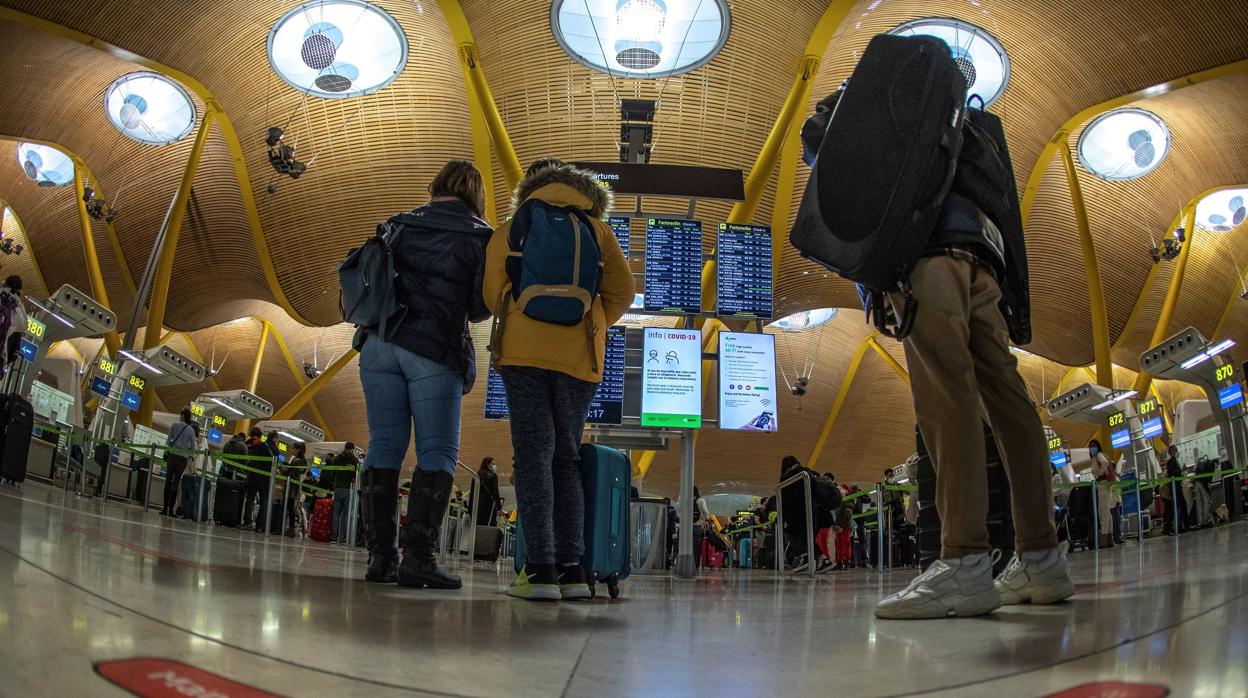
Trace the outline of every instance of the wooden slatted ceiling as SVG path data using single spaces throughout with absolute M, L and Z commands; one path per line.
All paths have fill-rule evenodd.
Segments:
M 41 281 L 42 268 L 36 273 L 37 257 L 32 257 L 30 243 L 22 224 L 21 212 L 10 209 L 0 200 L 0 206 L 5 206 L 3 217 L 3 237 L 13 239 L 15 243 L 23 245 L 27 250 L 19 255 L 5 255 L 0 258 L 0 279 L 15 274 L 23 278 L 23 292 L 28 295 L 32 294 L 38 297 L 46 297 L 49 293 Z M 5 146 L 0 142 L 0 149 Z
M 311 321 L 328 325 L 338 320 L 336 295 L 326 291 L 336 285 L 331 266 L 387 216 L 424 201 L 427 183 L 447 159 L 472 156 L 464 86 L 453 41 L 435 3 L 382 3 L 406 31 L 411 48 L 406 69 L 393 84 L 377 94 L 346 100 L 303 99 L 270 71 L 265 45 L 268 30 L 292 4 L 274 0 L 173 6 L 156 0 L 129 2 L 113 0 L 89 5 L 40 1 L 15 2 L 14 7 L 107 40 L 194 76 L 210 89 L 229 115 L 242 142 L 262 220 L 281 285 L 301 313 Z M 300 138 L 297 156 L 306 160 L 317 154 L 316 164 L 298 181 L 280 180 L 276 196 L 265 191 L 272 178 L 262 138 L 268 125 L 290 123 L 291 136 Z M 140 173 L 158 167 L 169 158 L 174 172 L 159 179 L 170 189 L 149 208 L 157 220 L 135 258 L 126 244 L 128 259 L 141 268 L 186 159 L 169 150 L 133 163 Z M 195 288 L 213 284 L 223 270 L 202 264 L 200 270 L 174 281 L 168 323 L 176 327 L 193 327 L 203 322 L 182 300 L 183 283 Z M 214 239 L 233 233 L 245 237 L 250 233 L 241 220 L 207 223 Z M 115 147 L 126 139 L 109 126 L 90 134 L 105 147 Z M 224 156 L 211 174 L 202 166 L 198 178 L 219 179 L 222 190 L 233 177 L 232 171 L 216 172 L 229 162 Z M 210 216 L 231 217 L 239 209 L 236 199 L 227 205 L 204 205 Z M 242 250 L 241 240 L 225 246 Z M 189 146 L 190 139 L 167 149 Z

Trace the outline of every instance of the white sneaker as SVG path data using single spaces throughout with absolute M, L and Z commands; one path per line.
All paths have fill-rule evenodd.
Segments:
M 1001 596 L 1003 604 L 1010 605 L 1027 603 L 1038 604 L 1055 604 L 1073 595 L 1074 587 L 1069 575 L 1066 557 L 1067 545 L 1063 543 L 1049 550 L 1016 554 L 1002 574 L 995 580 L 995 585 Z
M 928 570 L 917 577 L 903 590 L 880 601 L 876 607 L 875 616 L 882 619 L 925 619 L 944 618 L 950 615 L 965 617 L 988 614 L 1000 607 L 1001 597 L 992 580 L 992 559 L 988 553 L 970 555 L 957 559 L 935 561 Z

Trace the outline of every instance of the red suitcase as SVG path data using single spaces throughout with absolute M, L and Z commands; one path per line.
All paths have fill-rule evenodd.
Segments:
M 316 499 L 309 528 L 309 535 L 313 540 L 321 542 L 329 542 L 331 538 L 333 511 L 333 498 Z

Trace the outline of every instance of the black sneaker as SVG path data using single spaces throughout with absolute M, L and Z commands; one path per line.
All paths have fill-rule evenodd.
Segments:
M 580 565 L 559 566 L 559 588 L 562 600 L 587 600 L 592 598 L 584 570 Z

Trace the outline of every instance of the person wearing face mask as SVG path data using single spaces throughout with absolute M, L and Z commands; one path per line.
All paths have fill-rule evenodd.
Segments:
M 497 467 L 493 457 L 487 456 L 482 461 L 478 470 L 479 486 L 479 492 L 483 494 L 478 506 L 475 492 L 470 501 L 470 508 L 476 507 L 476 526 L 495 526 L 497 514 L 503 508 L 498 484 Z
M 1100 547 L 1112 547 L 1114 543 L 1113 528 L 1115 491 L 1113 486 L 1118 480 L 1116 467 L 1105 452 L 1098 439 L 1093 439 L 1088 443 L 1089 455 L 1092 459 L 1091 471 L 1096 481 L 1097 501 L 1097 512 L 1099 519 Z

